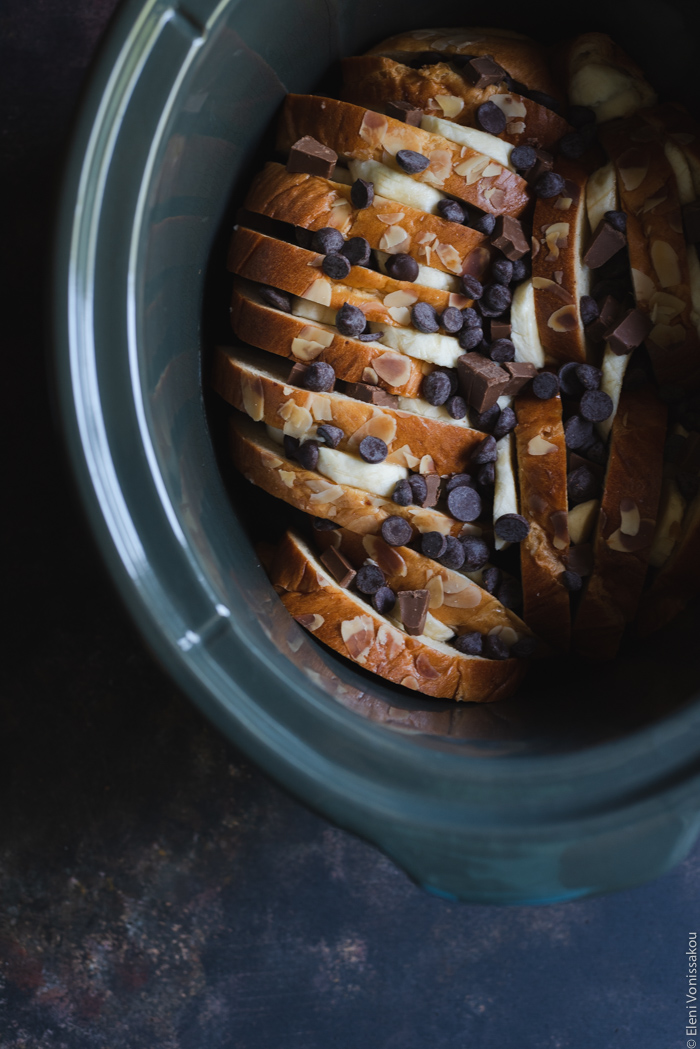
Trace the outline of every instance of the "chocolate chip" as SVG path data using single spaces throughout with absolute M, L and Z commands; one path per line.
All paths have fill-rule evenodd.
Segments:
M 593 427 L 591 422 L 578 415 L 573 415 L 567 421 L 564 427 L 566 447 L 572 450 L 584 448 L 592 441 L 593 435 Z
M 290 435 L 283 435 L 283 443 L 284 453 L 287 459 L 296 459 L 296 458 L 300 443 L 299 439 Z
M 458 636 L 454 639 L 453 644 L 456 650 L 465 655 L 478 656 L 482 656 L 482 635 L 477 632 L 469 632 Z
M 565 134 L 559 141 L 557 145 L 558 150 L 561 155 L 568 159 L 575 160 L 580 158 L 584 154 L 590 143 L 588 137 L 583 135 L 578 131 L 573 131 Z
M 463 350 L 468 351 L 477 349 L 483 341 L 483 330 L 479 327 L 463 327 L 460 331 L 457 337 L 459 345 Z
M 444 567 L 453 570 L 459 570 L 463 565 L 465 558 L 465 553 L 462 545 L 459 540 L 452 536 L 445 536 L 446 546 L 444 551 L 437 560 Z M 473 491 L 470 489 L 460 489 L 457 491 Z
M 575 592 L 581 589 L 582 585 L 582 577 L 575 572 L 570 570 L 565 570 L 559 577 L 560 581 L 566 590 L 570 592 Z
M 332 178 L 338 158 L 336 153 L 331 149 L 310 136 L 304 136 L 295 142 L 291 147 L 286 166 L 288 173 L 304 173 L 328 179 Z
M 338 230 L 332 227 L 324 227 L 314 232 L 312 238 L 311 247 L 313 251 L 323 254 L 337 253 L 341 251 L 345 242 L 343 237 Z
M 489 236 L 493 233 L 496 223 L 496 219 L 494 215 L 488 214 L 483 214 L 472 221 L 471 226 L 475 231 Z
M 414 502 L 421 505 L 427 497 L 427 483 L 425 477 L 418 473 L 413 473 L 409 476 L 408 480 L 412 493 Z
M 580 407 L 580 412 L 583 417 L 591 422 L 601 422 L 609 418 L 613 411 L 613 404 L 612 400 L 608 394 L 600 390 L 594 389 L 588 389 L 581 398 Z
M 336 530 L 339 526 L 331 520 L 317 517 L 312 518 L 312 527 L 318 531 L 325 531 Z
M 411 150 L 401 149 L 396 154 L 396 161 L 403 171 L 409 174 L 416 174 L 422 172 L 429 166 L 430 162 L 429 158 L 418 152 Z
M 445 407 L 448 413 L 453 419 L 458 420 L 465 418 L 467 414 L 467 406 L 465 401 L 460 395 L 451 395 L 445 403 Z
M 322 424 L 318 426 L 316 436 L 322 440 L 328 447 L 337 448 L 344 435 L 343 429 L 330 424 Z
M 596 465 L 603 466 L 607 463 L 608 458 L 606 445 L 602 441 L 598 440 L 585 447 L 585 452 L 586 458 Z
M 364 237 L 357 236 L 347 239 L 340 253 L 347 258 L 352 265 L 366 266 L 370 259 L 371 255 L 371 249 L 369 243 Z
M 598 269 L 615 256 L 626 244 L 626 238 L 625 233 L 602 220 L 598 225 L 587 249 L 583 256 L 583 263 L 591 269 Z
M 490 359 L 499 363 L 503 363 L 513 361 L 515 356 L 515 348 L 513 342 L 509 339 L 498 339 L 491 344 L 489 351 L 489 355 Z
M 423 534 L 420 541 L 421 545 L 421 552 L 427 557 L 433 559 L 437 559 L 443 555 L 447 548 L 447 544 L 446 537 L 441 533 L 436 531 L 432 531 Z
M 463 326 L 464 322 L 461 310 L 456 307 L 448 306 L 439 317 L 440 325 L 447 333 L 453 335 L 459 332 Z
M 317 441 L 309 440 L 301 443 L 296 453 L 297 460 L 304 469 L 309 471 L 316 470 L 318 464 L 319 452 L 319 446 Z
M 307 368 L 303 378 L 304 387 L 313 392 L 328 392 L 332 391 L 335 383 L 335 372 L 332 366 L 324 362 L 318 361 L 313 361 Z
M 382 462 L 387 458 L 388 450 L 386 443 L 382 439 L 372 436 L 366 436 L 360 443 L 358 451 L 361 457 L 365 462 L 374 464 Z
M 559 391 L 559 382 L 557 376 L 550 372 L 540 372 L 532 379 L 532 392 L 539 399 L 546 400 L 556 396 Z
M 536 160 L 536 154 L 535 150 L 532 146 L 524 145 L 520 145 L 513 148 L 511 152 L 510 159 L 513 166 L 518 172 L 524 172 L 533 166 Z
M 385 333 L 380 331 L 378 332 L 364 332 L 353 337 L 360 342 L 379 342 L 383 337 Z
M 586 295 L 580 297 L 579 307 L 580 311 L 581 321 L 584 326 L 594 321 L 598 318 L 600 312 L 597 302 L 592 296 Z
M 477 483 L 481 491 L 492 488 L 495 483 L 495 462 L 489 462 L 480 466 L 477 473 Z
M 484 590 L 491 594 L 494 594 L 500 584 L 501 578 L 501 573 L 499 569 L 493 565 L 483 570 L 481 585 Z
M 416 302 L 411 309 L 411 318 L 413 326 L 422 333 L 431 334 L 439 331 L 439 323 L 437 313 L 433 306 L 424 302 Z
M 448 198 L 443 198 L 438 201 L 437 208 L 437 212 L 444 220 L 461 224 L 464 223 L 466 216 L 465 208 L 457 202 Z
M 364 313 L 357 307 L 345 302 L 336 313 L 335 324 L 338 331 L 343 335 L 352 337 L 363 333 L 367 322 Z
M 408 479 L 402 479 L 396 483 L 392 497 L 393 502 L 398 505 L 405 506 L 411 505 L 414 501 L 413 492 L 409 483 Z
M 600 388 L 600 384 L 602 380 L 602 372 L 600 369 L 588 364 L 582 364 L 577 366 L 576 370 L 576 374 L 579 381 L 586 390 L 596 390 Z
M 621 211 L 608 211 L 604 213 L 604 221 L 614 229 L 624 234 L 627 228 L 627 216 L 625 212 Z
M 490 462 L 495 462 L 498 454 L 496 444 L 496 439 L 491 435 L 484 438 L 471 453 L 471 460 L 473 464 L 480 465 Z
M 563 395 L 574 398 L 579 398 L 585 390 L 579 379 L 577 373 L 578 365 L 574 361 L 569 361 L 560 368 L 558 374 L 559 386 Z
M 512 610 L 518 609 L 522 604 L 523 598 L 522 587 L 517 579 L 504 579 L 497 588 L 494 595 L 501 603 L 505 607 Z
M 337 253 L 331 253 L 324 257 L 321 268 L 324 273 L 331 278 L 337 280 L 342 279 L 348 275 L 351 269 L 351 264 L 345 255 Z
M 450 382 L 450 393 L 455 394 L 458 389 L 458 376 L 456 368 L 449 368 L 445 366 L 439 366 L 435 370 L 447 376 Z
M 473 300 L 478 300 L 482 297 L 484 289 L 482 283 L 476 277 L 466 274 L 461 277 L 462 288 L 465 296 Z
M 450 514 L 457 520 L 464 522 L 472 522 L 480 516 L 482 507 L 481 498 L 476 490 L 470 487 L 461 486 L 452 490 L 447 496 L 447 506 Z
M 451 392 L 451 384 L 448 376 L 438 371 L 433 371 L 424 377 L 421 384 L 421 394 L 429 404 L 438 406 L 444 404 L 450 396 Z
M 362 594 L 373 595 L 385 585 L 386 581 L 384 573 L 377 565 L 363 565 L 357 572 L 355 579 L 355 586 Z
M 401 121 L 413 126 L 420 127 L 421 122 L 423 115 L 423 110 L 404 100 L 393 100 L 386 103 L 385 110 L 387 116 Z
M 396 603 L 396 594 L 389 586 L 383 586 L 372 595 L 372 604 L 378 613 L 385 615 L 393 609 Z
M 258 293 L 265 303 L 274 308 L 287 313 L 292 313 L 291 297 L 285 292 L 271 286 L 263 285 L 258 286 Z
M 496 284 L 508 285 L 511 282 L 513 273 L 513 262 L 506 258 L 498 259 L 493 263 L 491 271 L 492 281 Z
M 475 572 L 481 569 L 488 561 L 490 554 L 489 548 L 484 540 L 476 536 L 468 535 L 461 537 L 460 541 L 464 550 L 465 558 L 463 567 L 466 572 Z
M 470 487 L 474 486 L 470 475 L 466 473 L 455 473 L 450 475 L 445 486 L 445 493 L 447 494 L 456 488 L 464 486 Z
M 482 328 L 483 324 L 483 320 L 479 313 L 472 307 L 465 307 L 460 310 L 463 318 L 463 326 L 471 328 L 474 327 Z
M 509 648 L 501 638 L 495 635 L 486 635 L 483 637 L 482 652 L 484 658 L 495 660 L 505 660 L 509 658 Z
M 492 242 L 493 246 L 501 251 L 510 262 L 514 262 L 530 252 L 530 242 L 524 233 L 520 221 L 510 215 L 500 215 L 495 221 Z
M 384 540 L 391 546 L 398 546 L 405 545 L 410 541 L 412 534 L 412 530 L 411 526 L 404 518 L 397 516 L 390 516 L 381 524 L 381 533 Z
M 520 543 L 526 538 L 530 530 L 530 526 L 526 519 L 521 515 L 512 513 L 508 513 L 500 516 L 494 523 L 494 530 L 497 536 L 505 541 L 513 543 Z
M 481 90 L 489 86 L 502 83 L 507 75 L 505 70 L 489 55 L 483 55 L 469 59 L 460 71 L 464 78 L 472 87 Z
M 495 310 L 502 314 L 511 304 L 512 296 L 509 288 L 501 284 L 490 284 L 485 287 L 481 303 L 485 303 L 491 310 Z
M 600 487 L 598 479 L 589 468 L 584 465 L 572 471 L 569 475 L 567 481 L 567 489 L 570 507 L 598 497 Z
M 368 208 L 372 205 L 374 198 L 374 184 L 370 181 L 359 178 L 352 183 L 350 194 L 351 202 L 356 209 L 361 210 Z
M 389 256 L 385 264 L 386 273 L 390 278 L 400 281 L 414 282 L 418 276 L 419 270 L 419 265 L 411 256 L 405 253 L 398 253 Z
M 505 115 L 501 109 L 490 100 L 477 107 L 475 115 L 478 125 L 489 134 L 498 135 L 502 134 L 506 129 L 507 121 Z
M 560 175 L 552 171 L 546 171 L 538 178 L 533 187 L 536 195 L 542 199 L 548 199 L 560 195 L 563 191 L 565 187 L 565 179 Z
M 527 278 L 531 275 L 531 263 L 529 259 L 525 258 L 521 258 L 513 261 L 513 267 L 512 282 L 515 283 L 519 282 Z
M 492 431 L 493 436 L 497 441 L 514 430 L 517 424 L 517 418 L 513 409 L 509 407 L 505 407 L 501 412 L 500 416 Z
M 575 128 L 580 128 L 589 123 L 595 123 L 596 119 L 595 111 L 589 107 L 578 105 L 573 105 L 568 108 L 567 117 L 568 123 Z
M 386 407 L 394 409 L 398 408 L 398 396 L 389 394 L 381 387 L 363 383 L 355 383 L 345 381 L 345 394 L 356 399 L 382 407 Z
M 402 622 L 406 633 L 412 636 L 416 636 L 423 633 L 427 617 L 430 598 L 430 594 L 427 589 L 409 591 L 407 590 L 398 592 L 398 600 Z

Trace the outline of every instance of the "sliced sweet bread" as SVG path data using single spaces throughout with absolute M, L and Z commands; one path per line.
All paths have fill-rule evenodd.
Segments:
M 628 116 L 655 103 L 657 95 L 645 79 L 641 70 L 623 50 L 606 34 L 593 32 L 578 36 L 567 44 L 557 48 L 556 55 L 559 71 L 567 85 L 567 91 L 570 104 L 590 108 L 595 112 L 597 121 L 601 123 Z
M 678 523 L 679 536 L 674 549 L 656 575 L 649 588 L 642 597 L 637 618 L 638 633 L 644 637 L 669 624 L 700 591 L 700 494 L 693 499 Z

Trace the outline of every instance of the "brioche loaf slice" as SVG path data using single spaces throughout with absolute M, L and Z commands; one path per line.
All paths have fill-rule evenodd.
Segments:
M 638 391 L 623 391 L 612 428 L 609 458 L 602 501 L 595 534 L 593 571 L 589 579 L 574 623 L 573 644 L 577 652 L 595 660 L 612 659 L 617 652 L 626 624 L 632 621 L 636 614 L 647 570 L 660 496 L 666 427 L 666 407 L 648 384 Z
M 656 575 L 650 587 L 643 595 L 640 603 L 637 624 L 639 634 L 644 637 L 670 623 L 700 591 L 700 494 L 696 496 L 684 515 L 680 539 L 670 557 Z
M 316 542 L 322 550 L 332 546 L 339 550 L 357 570 L 369 559 L 376 564 L 386 575 L 386 585 L 396 592 L 407 589 L 428 589 L 430 593 L 430 614 L 458 635 L 473 631 L 483 634 L 497 634 L 509 647 L 521 638 L 533 636 L 531 629 L 515 614 L 466 574 L 449 569 L 409 547 L 391 547 L 380 536 L 372 535 L 361 536 L 346 529 L 338 529 L 333 531 L 317 532 Z
M 564 80 L 568 86 L 568 96 L 571 104 L 588 107 L 594 110 L 598 123 L 629 116 L 646 107 L 654 105 L 656 98 L 653 88 L 647 83 L 641 70 L 617 44 L 606 34 L 593 32 L 584 34 L 557 49 L 558 62 Z
M 518 215 L 527 206 L 529 195 L 527 184 L 521 177 L 484 154 L 417 127 L 350 103 L 312 95 L 288 95 L 285 99 L 277 135 L 277 148 L 286 151 L 300 138 L 310 135 L 330 147 L 343 159 L 381 162 L 396 171 L 402 171 L 395 158 L 399 150 L 412 150 L 431 160 L 429 166 L 422 171 L 407 177 L 463 200 L 485 211 Z
M 324 423 L 340 428 L 344 433 L 337 446 L 339 450 L 355 452 L 363 439 L 368 436 L 380 438 L 387 444 L 389 462 L 398 461 L 403 467 L 410 463 L 416 470 L 425 454 L 431 457 L 436 471 L 441 474 L 464 472 L 472 449 L 484 440 L 484 433 L 469 428 L 461 421 L 446 422 L 384 407 L 380 408 L 338 392 L 312 392 L 288 383 L 289 369 L 274 358 L 262 359 L 260 354 L 243 348 L 234 349 L 218 347 L 214 359 L 213 386 L 222 397 L 252 419 L 299 438 L 306 435 L 315 435 L 316 427 Z M 395 357 L 401 366 L 407 359 L 399 355 L 386 355 Z
M 235 280 L 231 305 L 231 322 L 234 333 L 244 342 L 295 362 L 309 363 L 314 360 L 330 364 L 339 379 L 352 382 L 367 382 L 368 378 L 391 394 L 412 398 L 419 396 L 423 375 L 433 367 L 414 360 L 405 354 L 400 357 L 403 366 L 400 371 L 393 363 L 393 358 L 380 343 L 365 343 L 342 335 L 333 327 L 320 322 L 310 323 L 304 318 L 272 308 L 261 300 L 253 283 L 240 279 Z
M 545 352 L 558 359 L 585 362 L 588 356 L 585 333 L 579 307 L 581 295 L 587 295 L 590 288 L 590 272 L 582 261 L 589 234 L 586 206 L 586 173 L 573 162 L 561 160 L 556 169 L 565 179 L 565 188 L 561 195 L 551 198 L 537 198 L 533 220 L 533 272 L 532 281 L 539 338 Z
M 305 174 L 289 174 L 282 165 L 269 162 L 253 181 L 244 205 L 247 210 L 312 230 L 328 227 L 336 228 L 346 237 L 363 236 L 372 248 L 393 253 L 407 253 L 419 263 L 426 263 L 426 246 L 431 252 L 427 265 L 444 272 L 455 274 L 469 273 L 478 277 L 484 274 L 492 255 L 485 236 L 466 226 L 445 221 L 438 216 L 377 196 L 370 207 L 355 210 L 350 200 L 351 186 Z
M 298 462 L 286 458 L 282 447 L 268 435 L 263 425 L 254 423 L 245 415 L 237 413 L 231 422 L 230 447 L 234 464 L 247 480 L 279 499 L 311 515 L 332 520 L 339 525 L 363 534 L 380 532 L 382 523 L 390 516 L 404 517 L 412 526 L 414 537 L 424 532 L 433 531 L 459 536 L 465 529 L 474 530 L 439 511 L 413 505 L 402 507 L 386 496 L 379 496 L 357 487 L 333 482 L 316 471 L 305 470 Z
M 345 589 L 335 582 L 311 550 L 298 536 L 288 531 L 279 546 L 270 571 L 270 579 L 289 613 L 317 638 L 335 651 L 388 680 L 434 697 L 476 702 L 487 702 L 506 698 L 515 690 L 525 673 L 526 665 L 521 659 L 491 660 L 461 654 L 454 649 L 425 635 L 411 636 L 391 623 L 358 594 Z
M 560 580 L 569 546 L 566 449 L 562 419 L 562 408 L 559 396 L 543 401 L 528 392 L 515 399 L 515 410 L 518 421 L 515 432 L 520 493 L 520 512 L 530 524 L 530 532 L 520 545 L 521 571 L 524 607 L 523 618 L 535 633 L 554 648 L 567 651 L 570 643 L 570 596 Z

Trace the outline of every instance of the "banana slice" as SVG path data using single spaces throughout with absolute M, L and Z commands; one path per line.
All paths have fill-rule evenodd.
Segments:
M 586 208 L 591 231 L 595 231 L 598 225 L 604 216 L 605 212 L 618 210 L 618 199 L 616 174 L 613 162 L 609 163 L 600 168 L 589 177 L 586 187 Z
M 515 171 L 510 160 L 512 145 L 494 136 L 474 128 L 461 125 L 433 116 L 424 116 L 421 120 L 421 128 L 476 151 L 495 160 L 511 171 Z
M 607 342 L 602 364 L 602 371 L 601 390 L 611 397 L 613 404 L 613 411 L 608 419 L 596 424 L 599 433 L 603 440 L 607 440 L 617 411 L 624 377 L 631 355 L 618 355 L 613 353 Z
M 380 345 L 396 350 L 414 358 L 447 367 L 455 367 L 458 358 L 463 352 L 455 338 L 437 333 L 431 334 L 420 333 L 413 329 L 384 326 L 384 328 L 373 321 L 370 325 L 371 331 L 384 330 L 384 335 Z
M 318 472 L 338 484 L 344 484 L 367 491 L 373 494 L 385 497 L 391 496 L 398 481 L 407 478 L 409 474 L 408 469 L 388 462 L 373 464 L 367 463 L 358 456 L 327 447 L 319 447 Z
M 515 347 L 515 360 L 519 362 L 528 362 L 533 364 L 539 369 L 545 365 L 545 354 L 539 336 L 535 312 L 534 289 L 530 278 L 517 286 L 511 303 L 511 339 Z
M 673 479 L 667 479 L 663 486 L 656 527 L 652 543 L 649 562 L 653 567 L 661 568 L 669 558 L 681 535 L 681 527 L 687 504 L 676 483 Z
M 335 326 L 335 321 L 336 311 L 331 308 L 304 298 L 298 297 L 293 297 L 292 302 L 292 311 L 293 315 L 331 326 Z
M 461 293 L 460 281 L 458 277 L 431 267 L 418 264 L 418 274 L 414 283 L 433 288 L 459 294 Z M 386 274 L 386 262 L 390 256 L 389 254 L 375 249 L 374 253 L 381 273 Z
M 426 418 L 438 420 L 449 424 L 466 428 L 471 428 L 468 413 L 465 418 L 457 420 L 452 417 L 443 405 L 432 405 L 427 401 L 422 398 L 411 398 L 399 396 L 399 402 L 398 406 L 400 410 L 409 412 Z
M 454 631 L 437 619 L 430 613 L 428 612 L 423 632 L 423 635 L 436 641 L 445 642 L 454 637 Z
M 373 183 L 376 195 L 386 198 L 429 213 L 437 213 L 437 204 L 446 195 L 426 184 L 419 182 L 407 175 L 396 171 L 381 162 L 370 160 L 365 161 L 349 160 L 348 167 L 353 181 L 359 178 Z
M 513 466 L 513 441 L 512 434 L 508 434 L 497 442 L 497 458 L 495 466 L 495 485 L 493 511 L 493 518 L 494 522 L 504 514 L 519 513 L 515 476 Z M 496 536 L 495 541 L 495 549 L 502 550 L 509 546 L 509 542 Z

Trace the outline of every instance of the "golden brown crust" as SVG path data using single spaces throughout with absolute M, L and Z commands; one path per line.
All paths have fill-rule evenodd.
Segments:
M 360 441 L 367 436 L 377 436 L 387 443 L 390 461 L 399 461 L 401 465 L 407 465 L 406 455 L 411 455 L 413 469 L 417 469 L 422 458 L 428 451 L 439 474 L 463 472 L 467 467 L 471 449 L 483 440 L 483 433 L 466 427 L 420 416 L 403 411 L 377 407 L 339 393 L 313 393 L 296 386 L 287 385 L 286 378 L 274 359 L 266 361 L 246 350 L 218 347 L 214 359 L 213 386 L 223 398 L 256 421 L 260 421 L 277 429 L 283 429 L 290 412 L 290 402 L 307 411 L 309 427 L 322 423 L 329 423 L 340 428 L 344 435 L 337 447 L 342 451 L 356 451 Z M 390 354 L 401 362 L 405 359 L 401 355 Z
M 443 137 L 345 101 L 310 95 L 287 95 L 278 127 L 277 148 L 286 152 L 300 137 L 310 135 L 330 147 L 343 159 L 374 160 L 394 166 L 394 157 L 399 150 L 410 149 L 431 159 L 430 167 L 410 177 L 492 213 L 520 214 L 530 200 L 527 183 L 518 175 L 475 150 L 457 144 Z
M 540 340 L 547 353 L 561 360 L 587 361 L 586 339 L 579 308 L 580 297 L 589 291 L 589 272 L 581 261 L 588 237 L 585 191 L 587 176 L 579 166 L 569 161 L 559 160 L 556 169 L 566 180 L 564 192 L 555 198 L 537 198 L 533 220 L 533 283 L 536 315 Z
M 524 603 L 523 617 L 532 630 L 547 643 L 560 650 L 567 650 L 570 642 L 570 597 L 560 580 L 568 547 L 566 451 L 559 396 L 542 401 L 529 392 L 517 398 L 515 404 L 518 423 L 515 431 L 521 506 L 520 511 L 530 524 L 530 533 L 520 545 L 522 583 Z
M 306 545 L 291 533 L 287 533 L 280 544 L 270 572 L 271 580 L 287 610 L 320 640 L 340 654 L 390 681 L 434 697 L 474 702 L 488 702 L 506 698 L 516 689 L 525 672 L 525 662 L 512 659 L 496 661 L 466 656 L 422 636 L 411 636 L 394 626 L 358 595 L 343 588 L 333 581 Z
M 657 573 L 650 588 L 641 599 L 637 621 L 638 632 L 642 636 L 646 636 L 670 623 L 700 591 L 700 496 L 696 496 L 694 503 L 687 510 L 679 543 L 664 566 Z
M 414 537 L 421 533 L 434 530 L 459 537 L 464 526 L 440 511 L 413 506 L 403 507 L 386 498 L 379 497 L 354 487 L 336 484 L 314 471 L 305 470 L 297 463 L 286 458 L 282 448 L 272 442 L 261 424 L 255 424 L 240 412 L 231 422 L 230 437 L 230 448 L 235 466 L 252 483 L 274 496 L 310 515 L 329 519 L 360 534 L 377 533 L 386 517 L 399 516 L 407 519 L 414 529 Z
M 626 625 L 634 619 L 645 579 L 661 489 L 663 454 L 666 431 L 666 408 L 649 385 L 639 391 L 623 392 L 612 428 L 609 461 L 594 543 L 594 565 L 574 623 L 573 642 L 576 651 L 592 659 L 601 660 L 614 658 Z M 620 531 L 623 521 L 621 510 L 625 499 L 636 508 L 639 524 L 635 542 L 625 541 Z M 640 547 L 636 549 L 619 549 L 623 545 Z

